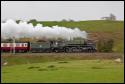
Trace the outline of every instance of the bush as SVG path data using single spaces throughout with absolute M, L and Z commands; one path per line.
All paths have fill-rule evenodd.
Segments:
M 100 39 L 97 44 L 98 51 L 101 52 L 112 52 L 112 49 L 114 45 L 114 40 L 112 39 Z

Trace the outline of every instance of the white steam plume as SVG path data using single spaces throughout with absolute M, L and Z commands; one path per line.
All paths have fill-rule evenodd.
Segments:
M 56 26 L 48 27 L 47 26 L 45 27 L 42 26 L 42 24 L 38 24 L 34 27 L 31 23 L 29 24 L 26 22 L 21 22 L 18 24 L 14 21 L 10 19 L 11 20 L 7 20 L 5 23 L 1 23 L 1 34 L 2 38 L 10 38 L 14 37 L 18 38 L 23 37 L 29 37 L 33 38 L 31 37 L 42 38 L 48 38 L 46 39 L 52 38 L 56 39 L 60 38 L 69 40 L 75 38 L 79 37 L 83 38 L 87 38 L 87 33 L 84 31 L 82 31 L 77 28 L 72 29 L 70 28 Z

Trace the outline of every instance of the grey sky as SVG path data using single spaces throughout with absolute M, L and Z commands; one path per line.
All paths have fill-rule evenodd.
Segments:
M 112 13 L 116 16 L 118 20 L 124 20 L 124 2 L 122 1 L 2 1 L 1 4 L 1 9 L 2 15 L 1 13 L 2 20 L 9 19 L 18 19 L 27 20 L 31 19 L 44 20 L 59 20 L 66 19 L 83 20 L 97 20 L 104 16 L 109 16 L 110 13 Z

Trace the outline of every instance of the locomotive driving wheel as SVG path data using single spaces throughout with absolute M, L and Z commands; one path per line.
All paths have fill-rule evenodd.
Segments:
M 65 52 L 70 53 L 72 52 L 72 48 L 67 47 L 66 49 L 65 47 Z
M 55 51 L 57 54 L 59 52 L 56 48 Z
M 57 49 L 52 50 L 57 53 L 60 51 Z

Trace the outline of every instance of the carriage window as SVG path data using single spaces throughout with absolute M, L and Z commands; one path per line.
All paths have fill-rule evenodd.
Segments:
M 22 42 L 22 47 L 24 47 L 24 44 Z
M 27 44 L 25 42 L 25 47 L 27 47 Z
M 13 43 L 9 43 L 11 44 L 8 46 L 13 47 Z
M 3 43 L 3 47 L 7 47 L 7 44 L 5 43 Z
M 20 43 L 16 43 L 16 47 L 20 47 Z
M 1 47 L 3 47 L 3 44 L 5 43 L 1 43 Z
M 26 43 L 22 43 L 22 47 L 27 47 L 27 44 Z

